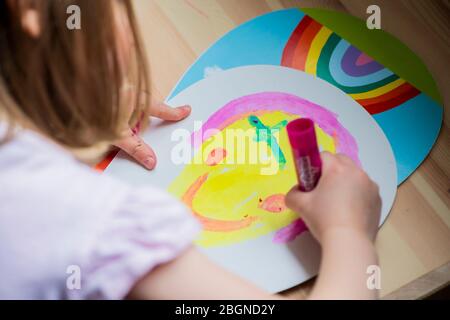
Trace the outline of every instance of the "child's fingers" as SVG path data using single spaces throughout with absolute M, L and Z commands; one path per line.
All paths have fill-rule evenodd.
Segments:
M 187 105 L 178 107 L 177 108 L 173 108 L 163 103 L 161 103 L 156 106 L 152 107 L 151 110 L 150 114 L 155 117 L 168 121 L 179 121 L 185 118 L 190 115 L 191 111 L 191 107 Z
M 336 159 L 334 157 L 334 155 L 327 151 L 323 151 L 325 152 L 321 152 L 322 169 L 322 173 L 326 173 L 332 165 L 334 161 L 336 161 Z
M 285 202 L 287 207 L 296 212 L 299 213 L 303 211 L 308 210 L 308 208 L 310 201 L 311 196 L 311 192 L 303 192 L 299 190 L 298 185 L 296 185 L 288 192 L 285 198 Z
M 339 167 L 343 165 L 348 166 L 355 166 L 355 164 L 353 160 L 347 156 L 343 154 L 333 154 L 325 151 L 321 153 L 322 167 L 322 173 L 323 175 L 327 175 L 327 173 L 333 171 L 331 170 L 334 166 L 334 168 Z
M 342 162 L 342 163 L 347 165 L 354 166 L 355 164 L 353 160 L 349 157 L 343 154 L 337 154 L 334 156 Z
M 298 213 L 305 210 L 308 210 L 311 199 L 314 193 L 314 190 L 309 192 L 304 192 L 300 191 L 298 185 L 296 185 L 290 190 L 286 196 L 286 205 L 292 210 Z M 334 155 L 329 152 L 325 151 L 321 152 L 322 170 L 323 172 L 327 172 L 329 168 L 335 160 Z
M 156 156 L 153 150 L 136 134 L 135 134 L 130 130 L 129 135 L 118 142 L 114 144 L 132 157 L 139 163 L 149 170 L 153 170 L 156 165 Z

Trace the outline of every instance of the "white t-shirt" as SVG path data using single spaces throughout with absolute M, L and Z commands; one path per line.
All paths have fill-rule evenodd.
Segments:
M 201 227 L 186 207 L 165 192 L 151 187 L 135 188 L 96 172 L 78 161 L 68 152 L 33 132 L 24 130 L 16 134 L 12 141 L 0 146 L 0 299 L 123 299 L 137 280 L 151 271 L 156 266 L 174 258 L 190 245 Z

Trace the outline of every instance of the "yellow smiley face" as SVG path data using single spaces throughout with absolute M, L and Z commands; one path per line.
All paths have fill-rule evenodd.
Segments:
M 191 164 L 186 165 L 182 172 L 170 185 L 169 191 L 181 199 L 188 206 L 203 225 L 203 231 L 197 241 L 200 246 L 206 247 L 232 244 L 275 232 L 287 226 L 297 219 L 298 215 L 285 207 L 284 196 L 296 182 L 296 175 L 289 142 L 285 127 L 286 123 L 299 117 L 282 111 L 262 111 L 251 114 L 246 114 L 207 139 L 197 149 Z M 318 142 L 321 149 L 335 153 L 336 148 L 335 138 L 327 134 L 320 128 L 316 127 Z M 271 128 L 274 130 L 266 130 L 262 128 Z

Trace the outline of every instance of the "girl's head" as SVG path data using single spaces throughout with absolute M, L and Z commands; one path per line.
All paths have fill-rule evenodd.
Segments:
M 148 72 L 130 0 L 0 0 L 0 119 L 7 121 L 11 125 L 17 124 L 32 128 L 69 147 L 77 148 L 88 147 L 101 142 L 109 142 L 120 137 L 127 125 L 135 125 L 139 117 L 145 116 L 147 102 L 134 96 L 141 92 L 146 92 L 148 87 Z M 73 12 L 66 13 L 71 5 L 79 6 L 81 15 L 81 29 L 70 30 L 66 23 Z M 127 90 L 130 84 L 134 86 L 134 90 Z

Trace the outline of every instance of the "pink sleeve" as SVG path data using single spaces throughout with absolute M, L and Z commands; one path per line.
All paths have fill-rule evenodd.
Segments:
M 95 238 L 91 247 L 86 250 L 80 267 L 81 271 L 81 289 L 68 292 L 69 299 L 123 299 L 138 280 L 150 272 L 154 268 L 175 258 L 185 249 L 190 246 L 200 230 L 200 225 L 187 208 L 177 200 L 166 193 L 154 188 L 141 188 L 128 191 L 111 215 L 107 215 Z

